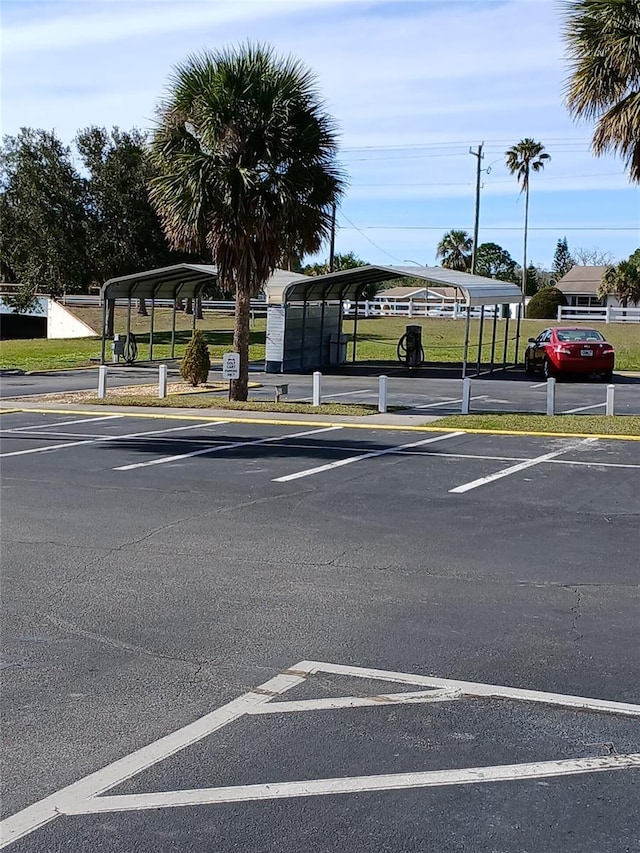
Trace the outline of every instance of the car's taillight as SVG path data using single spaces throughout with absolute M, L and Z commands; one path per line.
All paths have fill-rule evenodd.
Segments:
M 571 350 L 565 347 L 560 346 L 556 346 L 554 350 L 556 354 L 562 354 L 571 355 Z
M 611 348 L 604 348 L 601 350 L 601 354 L 604 355 L 614 354 L 614 350 Z

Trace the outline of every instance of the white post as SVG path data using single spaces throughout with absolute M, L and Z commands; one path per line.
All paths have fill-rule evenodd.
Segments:
M 108 366 L 104 365 L 99 366 L 98 385 L 98 399 L 106 399 L 107 383 L 107 367 Z
M 381 413 L 387 413 L 387 376 L 382 374 L 379 378 L 379 390 L 378 411 Z
M 162 399 L 166 398 L 167 394 L 167 365 L 162 363 L 159 367 L 159 389 L 158 396 Z
M 606 324 L 610 324 L 611 320 L 611 306 L 609 303 L 606 307 L 605 312 L 605 322 Z
M 555 400 L 556 382 L 555 378 L 551 377 L 547 379 L 546 398 L 546 413 L 549 417 L 555 414 Z
M 464 377 L 462 384 L 462 398 L 461 413 L 464 415 L 469 414 L 470 410 L 471 386 L 471 381 L 470 377 Z
M 409 317 L 413 317 L 413 302 L 410 298 L 409 300 L 408 309 L 408 315 Z
M 316 407 L 321 405 L 321 382 L 322 376 L 321 372 L 317 371 L 313 373 L 313 406 Z
M 607 385 L 606 400 L 606 415 L 614 415 L 615 403 L 615 386 L 616 385 L 612 384 Z

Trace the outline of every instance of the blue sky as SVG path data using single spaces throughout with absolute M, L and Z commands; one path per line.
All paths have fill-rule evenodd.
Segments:
M 54 128 L 65 141 L 71 141 L 77 129 L 91 125 L 149 128 L 172 66 L 194 51 L 259 40 L 305 61 L 315 72 L 328 108 L 341 128 L 341 158 L 350 180 L 338 217 L 337 252 L 352 251 L 372 263 L 402 263 L 405 259 L 433 265 L 437 242 L 448 228 L 473 229 L 475 161 L 468 147 L 486 143 L 479 240 L 497 242 L 521 260 L 523 203 L 517 184 L 504 167 L 504 150 L 527 135 L 543 142 L 552 159 L 543 173 L 532 178 L 530 257 L 536 264 L 550 265 L 557 238 L 567 235 L 570 247 L 596 248 L 621 259 L 640 245 L 640 190 L 629 185 L 620 161 L 612 157 L 596 158 L 590 153 L 591 126 L 572 123 L 561 101 L 567 67 L 562 43 L 559 5 L 553 0 L 423 0 L 387 2 L 360 0 L 199 0 L 87 0 L 63 2 L 3 0 L 2 133 L 14 134 L 21 126 Z

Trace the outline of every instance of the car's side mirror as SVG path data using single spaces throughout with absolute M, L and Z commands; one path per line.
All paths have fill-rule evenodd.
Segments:
M 537 343 L 537 339 L 533 338 L 528 338 L 528 342 L 531 343 Z

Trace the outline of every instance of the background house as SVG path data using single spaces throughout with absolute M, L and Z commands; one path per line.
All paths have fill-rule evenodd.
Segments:
M 556 286 L 565 296 L 569 306 L 592 307 L 611 305 L 615 307 L 621 305 L 615 295 L 610 295 L 603 301 L 598 296 L 598 289 L 609 266 L 574 266 L 569 272 L 558 281 Z

